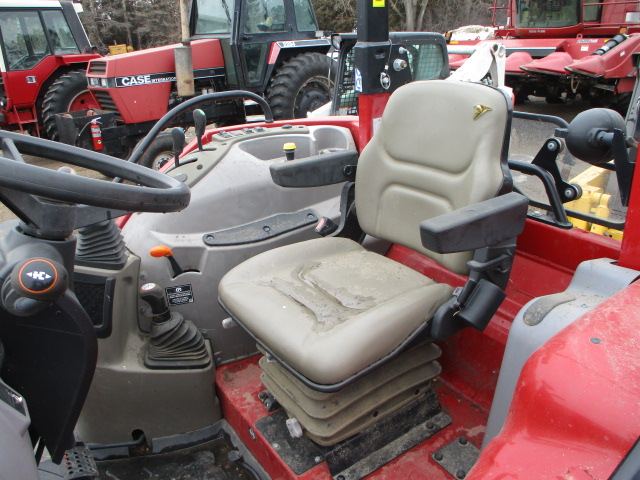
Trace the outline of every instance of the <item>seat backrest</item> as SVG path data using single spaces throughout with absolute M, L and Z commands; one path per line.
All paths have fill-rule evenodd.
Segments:
M 436 80 L 410 83 L 396 90 L 390 98 L 374 136 L 360 155 L 356 175 L 355 198 L 358 220 L 363 230 L 370 235 L 400 244 L 425 254 L 457 273 L 468 274 L 466 262 L 471 259 L 472 252 L 439 254 L 426 249 L 421 244 L 419 225 L 424 220 L 489 199 L 511 190 L 512 185 L 507 160 L 512 113 L 511 101 L 502 91 L 482 84 Z

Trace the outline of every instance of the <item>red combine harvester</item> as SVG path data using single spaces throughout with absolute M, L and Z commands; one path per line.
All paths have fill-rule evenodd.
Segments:
M 632 53 L 640 51 L 640 2 L 623 0 L 604 0 L 600 2 L 585 0 L 510 0 L 506 7 L 501 0 L 495 0 L 494 11 L 495 40 L 503 44 L 507 49 L 506 84 L 513 88 L 518 101 L 525 101 L 529 95 L 545 97 L 549 103 L 559 102 L 563 93 L 569 99 L 579 94 L 585 99 L 591 99 L 594 106 L 609 106 L 625 113 L 635 80 L 635 70 L 632 60 Z M 451 68 L 456 68 L 466 60 L 470 48 L 478 44 L 477 40 L 456 40 L 454 33 L 449 44 Z M 496 19 L 506 10 L 507 21 L 505 26 L 495 26 Z
M 95 108 L 99 106 L 88 91 L 85 73 L 89 61 L 101 56 L 93 52 L 90 43 L 77 15 L 78 4 L 62 0 L 39 0 L 35 1 L 3 1 L 0 5 L 0 31 L 1 35 L 0 66 L 2 81 L 0 88 L 0 126 L 4 129 L 15 130 L 53 139 L 58 139 L 55 118 L 56 113 Z
M 266 121 L 203 131 L 161 172 L 84 149 L 1 130 L 0 200 L 19 217 L 0 226 L 0 479 L 47 480 L 54 478 L 127 480 L 143 478 L 265 480 L 527 479 L 636 480 L 640 474 L 640 171 L 636 167 L 640 90 L 635 91 L 627 122 L 613 109 L 589 109 L 568 124 L 557 117 L 513 112 L 512 97 L 493 85 L 437 78 L 446 67 L 444 37 L 429 33 L 395 40 L 388 32 L 388 2 L 358 1 L 358 38 L 341 82 L 358 94 L 358 115 L 273 121 L 268 104 L 260 98 Z M 110 182 L 26 164 L 24 153 L 95 169 L 128 182 Z M 197 125 L 205 115 L 195 107 L 227 95 L 224 91 L 188 100 L 170 112 L 177 116 L 194 109 Z M 622 231 L 620 240 L 573 227 L 568 217 Z M 570 208 L 566 200 L 581 201 L 587 189 L 594 203 L 584 211 Z M 177 147 L 185 140 L 173 129 Z M 598 214 L 609 207 L 617 217 Z M 503 59 L 499 45 L 493 59 Z

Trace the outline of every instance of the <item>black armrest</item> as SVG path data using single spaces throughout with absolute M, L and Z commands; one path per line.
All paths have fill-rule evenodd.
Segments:
M 296 188 L 328 185 L 355 180 L 355 172 L 359 154 L 352 150 L 343 150 L 310 157 L 270 165 L 270 172 L 273 180 L 277 185 Z
M 479 249 L 483 247 L 498 245 L 519 235 L 523 231 L 528 207 L 528 199 L 524 196 L 515 192 L 511 192 L 425 221 L 420 224 L 421 239 L 424 247 L 438 253 L 448 253 Z

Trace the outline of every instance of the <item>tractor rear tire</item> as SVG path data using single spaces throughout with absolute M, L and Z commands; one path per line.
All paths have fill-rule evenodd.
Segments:
M 278 70 L 272 78 L 267 93 L 267 101 L 271 107 L 274 119 L 305 118 L 308 113 L 331 101 L 332 92 L 335 82 L 337 67 L 336 63 L 328 56 L 317 52 L 307 52 L 292 58 L 284 63 Z
M 146 167 L 156 170 L 158 170 L 166 164 L 166 163 L 174 161 L 173 144 L 172 136 L 170 132 L 163 132 L 157 136 L 146 151 L 140 158 L 137 163 Z
M 46 135 L 50 140 L 59 140 L 59 135 L 55 119 L 55 115 L 61 113 L 78 110 L 97 108 L 98 106 L 91 96 L 89 91 L 84 70 L 72 70 L 60 76 L 48 89 L 44 96 L 42 107 L 42 121 Z

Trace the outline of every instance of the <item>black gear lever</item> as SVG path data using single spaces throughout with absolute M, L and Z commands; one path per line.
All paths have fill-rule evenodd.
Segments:
M 145 366 L 152 369 L 181 369 L 204 368 L 212 362 L 203 336 L 199 329 L 190 320 L 185 320 L 179 312 L 170 312 L 162 290 L 159 286 L 153 283 L 147 283 L 141 287 L 140 298 L 150 304 L 152 315 L 152 320 L 149 338 L 149 346 L 144 359 Z
M 147 283 L 142 286 L 140 292 L 140 298 L 148 303 L 151 308 L 151 312 L 155 322 L 165 322 L 171 318 L 171 314 L 162 290 L 156 283 Z

